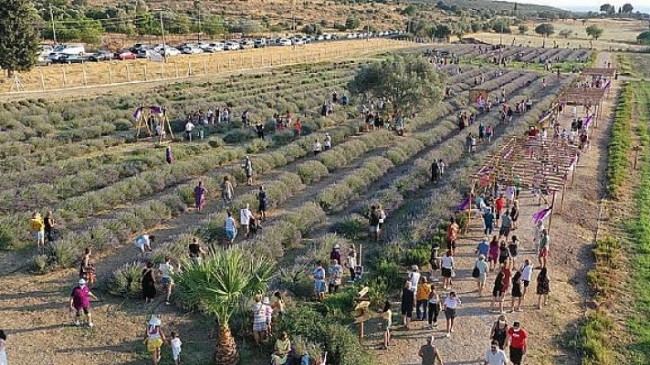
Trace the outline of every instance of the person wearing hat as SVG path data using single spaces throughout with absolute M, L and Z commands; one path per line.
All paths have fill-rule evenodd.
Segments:
M 436 347 L 432 344 L 435 336 L 430 336 L 426 338 L 428 342 L 419 349 L 418 355 L 422 360 L 421 365 L 436 365 L 436 361 L 441 365 L 443 365 L 443 361 L 439 352 Z
M 148 350 L 152 357 L 152 364 L 156 365 L 160 362 L 161 356 L 161 348 L 163 344 L 166 340 L 164 333 L 161 327 L 161 320 L 153 315 L 152 316 L 147 325 L 145 335 L 145 342 Z
M 492 340 L 490 348 L 487 352 L 485 356 L 484 365 L 507 365 L 508 363 L 507 357 L 504 351 L 498 347 L 498 341 Z
M 341 263 L 340 244 L 335 244 L 333 247 L 332 251 L 330 253 L 330 260 L 337 260 L 338 263 Z
M 521 365 L 523 362 L 523 357 L 527 350 L 527 332 L 521 328 L 519 322 L 514 322 L 511 328 L 508 329 L 507 336 L 506 344 L 509 346 L 510 360 L 514 365 Z
M 69 304 L 70 311 L 74 310 L 76 311 L 74 324 L 76 326 L 80 326 L 80 317 L 82 310 L 86 317 L 88 326 L 92 328 L 93 325 L 90 308 L 90 296 L 97 301 L 97 298 L 90 290 L 86 284 L 86 280 L 82 278 L 83 279 L 79 279 L 78 284 L 72 291 Z
M 490 339 L 497 342 L 500 350 L 504 350 L 505 343 L 507 336 L 508 327 L 505 315 L 501 314 L 493 325 L 491 329 Z

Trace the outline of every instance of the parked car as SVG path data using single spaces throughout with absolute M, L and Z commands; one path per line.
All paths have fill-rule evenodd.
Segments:
M 196 45 L 187 45 L 180 49 L 180 51 L 184 54 L 198 54 L 203 53 L 203 49 L 200 48 Z
M 164 56 L 168 57 L 181 55 L 181 51 L 178 49 L 174 47 L 166 46 L 164 48 L 161 46 L 162 47 L 158 47 L 153 51 Z
M 36 66 L 48 66 L 52 64 L 54 62 L 49 57 L 41 55 L 40 54 L 37 58 Z
M 276 44 L 280 45 L 281 46 L 290 46 L 292 45 L 292 41 L 288 39 L 284 38 L 278 38 L 280 39 L 276 40 Z
M 226 50 L 237 50 L 241 48 L 240 44 L 238 42 L 230 41 L 228 42 L 226 42 L 224 48 Z
M 243 40 L 241 41 L 240 42 L 240 47 L 243 49 L 253 48 L 255 44 L 254 43 L 253 41 L 249 40 Z
M 107 61 L 114 59 L 114 54 L 109 51 L 103 50 L 93 54 L 88 57 L 88 61 L 96 62 Z
M 137 54 L 133 53 L 129 50 L 122 50 L 122 51 L 115 53 L 115 58 L 121 60 L 133 60 L 137 59 Z
M 60 44 L 53 47 L 52 52 L 53 53 L 67 54 L 72 55 L 72 54 L 81 56 L 85 54 L 85 49 L 84 45 L 80 44 Z
M 323 35 L 317 35 L 315 39 L 317 41 L 321 41 L 325 40 L 325 36 Z
M 61 56 L 56 59 L 55 63 L 71 64 L 74 63 L 82 63 L 86 61 L 86 60 L 87 59 L 82 56 L 74 54 L 62 54 Z
M 292 38 L 291 40 L 291 44 L 294 45 L 300 45 L 304 44 L 303 40 L 300 38 Z
M 267 46 L 267 44 L 266 39 L 262 38 L 259 38 L 254 41 L 254 48 L 263 48 Z
M 201 49 L 202 48 L 204 52 L 213 53 L 217 52 L 224 51 L 224 48 L 225 44 L 220 42 L 215 42 L 217 43 L 210 43 L 202 45 Z

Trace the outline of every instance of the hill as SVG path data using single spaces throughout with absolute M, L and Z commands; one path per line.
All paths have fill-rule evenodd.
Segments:
M 545 13 L 568 13 L 568 11 L 550 6 L 531 4 L 526 4 L 504 1 L 480 0 L 440 0 L 450 7 L 454 6 L 461 10 L 480 11 L 490 11 L 496 13 L 509 13 L 516 10 L 516 14 L 512 15 L 529 15 L 533 14 L 538 15 L 542 15 Z M 414 2 L 423 3 L 436 3 L 440 7 L 440 1 L 420 0 L 414 0 Z

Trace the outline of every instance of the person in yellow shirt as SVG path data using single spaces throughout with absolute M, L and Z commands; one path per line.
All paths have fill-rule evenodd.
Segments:
M 417 288 L 416 295 L 416 314 L 417 320 L 423 321 L 426 317 L 427 311 L 427 304 L 431 291 L 431 287 L 428 283 L 426 277 L 422 276 L 419 281 Z
M 29 220 L 29 224 L 31 231 L 35 234 L 37 241 L 37 247 L 44 247 L 45 229 L 44 221 L 40 213 L 36 212 L 32 214 L 32 218 Z

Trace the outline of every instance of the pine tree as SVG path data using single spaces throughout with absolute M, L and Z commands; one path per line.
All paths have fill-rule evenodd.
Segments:
M 34 24 L 36 17 L 36 11 L 29 0 L 1 0 L 0 5 L 0 67 L 7 71 L 7 76 L 12 78 L 14 71 L 27 71 L 34 67 L 36 63 L 38 50 L 38 36 L 35 29 Z

